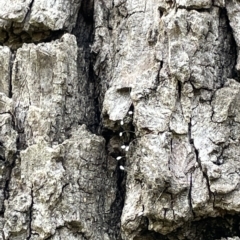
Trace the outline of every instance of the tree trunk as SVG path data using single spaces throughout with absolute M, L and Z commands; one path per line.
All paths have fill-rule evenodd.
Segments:
M 184 239 L 195 240 L 239 239 L 240 233 L 240 83 L 240 20 L 240 2 L 236 0 L 118 0 L 25 0 L 0 0 L 0 173 L 0 240 L 64 240 L 127 240 Z

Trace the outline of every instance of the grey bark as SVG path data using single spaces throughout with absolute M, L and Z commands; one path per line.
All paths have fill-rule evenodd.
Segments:
M 134 0 L 63 0 L 46 1 L 42 0 L 24 1 L 0 0 L 0 177 L 0 240 L 84 239 L 99 240 L 210 239 L 239 239 L 240 235 L 240 174 L 239 164 L 240 150 L 240 59 L 239 55 L 240 43 L 240 2 L 235 0 L 161 0 L 140 1 Z

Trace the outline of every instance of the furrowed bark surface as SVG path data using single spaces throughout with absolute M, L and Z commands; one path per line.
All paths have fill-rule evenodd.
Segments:
M 198 240 L 239 239 L 240 235 L 240 78 L 240 34 L 240 2 L 236 0 L 88 0 L 32 0 L 26 1 L 0 0 L 0 215 L 0 240 L 55 240 L 66 239 L 115 240 L 194 239 Z

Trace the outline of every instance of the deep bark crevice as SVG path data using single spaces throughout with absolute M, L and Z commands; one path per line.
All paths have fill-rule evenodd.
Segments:
M 101 104 L 99 101 L 100 86 L 99 81 L 95 75 L 93 68 L 94 60 L 93 56 L 91 52 L 91 48 L 93 41 L 93 32 L 94 28 L 93 17 L 93 13 L 92 6 L 93 2 L 84 1 L 80 9 L 78 16 L 76 25 L 72 32 L 76 36 L 77 42 L 79 49 L 78 58 L 77 63 L 78 61 L 79 80 L 78 78 L 80 88 L 86 95 L 86 100 L 92 107 L 90 111 L 84 114 L 86 114 L 84 118 L 79 120 L 78 124 L 86 124 L 89 130 L 96 134 L 100 134 L 101 122 L 100 116 L 101 112 Z M 84 55 L 85 67 L 82 66 L 82 55 Z M 88 11 L 86 14 L 86 7 Z
M 230 25 L 229 20 L 226 9 L 224 8 L 219 8 L 219 35 L 221 36 L 225 36 L 221 45 L 222 49 L 221 50 L 222 53 L 226 53 L 224 51 L 225 48 L 224 43 L 226 40 L 229 41 L 230 50 L 228 54 L 230 55 L 233 60 L 233 68 L 231 68 L 231 70 L 228 74 L 228 78 L 233 78 L 237 80 L 238 81 L 240 81 L 240 73 L 237 72 L 235 66 L 237 62 L 237 45 L 235 39 L 233 35 L 233 31 Z M 231 67 L 231 62 L 227 64 L 225 62 L 229 60 L 226 58 L 226 54 L 221 54 L 221 62 L 220 60 L 222 71 L 224 68 L 228 68 Z M 221 79 L 223 70 L 219 75 L 219 81 L 220 81 L 222 86 L 223 86 L 225 82 L 222 78 Z
M 24 31 L 20 33 L 22 34 L 15 34 L 11 31 L 13 31 L 13 29 L 9 29 L 9 32 L 7 32 L 7 36 L 9 36 L 2 42 L 0 42 L 0 45 L 8 46 L 11 50 L 15 51 L 19 48 L 21 48 L 24 43 L 28 43 L 26 44 L 32 43 L 36 44 L 43 43 L 51 42 L 61 38 L 61 37 L 67 32 L 63 30 L 59 30 L 53 31 L 47 30 L 39 32 L 28 32 Z M 46 37 L 43 37 L 39 40 L 33 38 L 33 35 L 39 33 L 45 36 Z M 15 38 L 14 41 L 12 40 L 13 36 Z M 24 38 L 22 38 L 22 35 L 24 35 Z M 11 34 L 8 33 L 11 32 Z
M 192 204 L 192 199 L 191 195 L 192 191 L 192 173 L 190 173 L 190 183 L 189 192 L 188 196 L 190 209 L 192 213 L 194 218 L 195 218 L 195 214 L 196 215 L 193 209 Z
M 12 79 L 13 67 L 13 63 L 15 58 L 15 54 L 11 52 L 10 64 L 9 71 L 9 91 L 8 95 L 9 93 L 9 98 L 12 98 Z
M 225 215 L 225 216 L 213 218 L 211 217 L 197 221 L 191 222 L 192 223 L 187 223 L 182 227 L 178 229 L 173 233 L 169 234 L 166 239 L 173 240 L 177 239 L 192 240 L 219 240 L 222 238 L 232 237 L 236 236 L 240 236 L 240 232 L 239 227 L 240 220 L 239 216 Z M 164 237 L 163 240 L 165 240 Z
M 94 6 L 94 0 L 83 0 L 81 5 L 80 12 L 83 16 L 86 22 L 93 23 Z
M 153 231 L 145 230 L 146 231 L 142 231 L 139 235 L 139 236 L 134 237 L 134 239 L 132 240 L 167 240 L 169 239 L 165 236 L 159 233 Z
M 124 204 L 126 189 L 126 172 L 119 169 L 119 163 L 117 166 L 116 172 L 116 176 L 117 180 L 116 185 L 117 189 L 116 194 L 116 198 L 111 207 L 112 216 L 114 216 L 114 218 L 109 219 L 108 223 L 110 228 L 111 229 L 115 229 L 115 232 L 113 232 L 112 239 L 122 240 L 120 233 L 120 227 L 121 217 L 122 211 Z
M 115 199 L 112 203 L 110 213 L 106 215 L 107 219 L 107 225 L 109 229 L 109 235 L 111 239 L 115 239 L 120 240 L 122 239 L 120 233 L 121 220 L 121 216 L 124 205 L 126 190 L 126 179 L 128 172 L 128 168 L 124 165 L 126 165 L 132 151 L 134 151 L 135 143 L 136 139 L 135 132 L 135 128 L 132 122 L 132 115 L 128 115 L 122 120 L 126 120 L 123 125 L 118 125 L 118 131 L 114 132 L 112 130 L 105 128 L 102 129 L 101 135 L 105 138 L 106 142 L 106 149 L 107 155 L 114 161 L 116 161 L 115 165 L 116 167 L 114 172 L 112 176 L 115 182 L 116 191 L 116 195 Z M 129 148 L 129 151 L 126 151 L 120 147 L 124 145 Z M 129 110 L 134 114 L 134 109 L 133 104 Z M 108 176 L 108 167 L 106 164 L 106 173 Z M 120 160 L 116 160 L 118 156 L 122 156 Z M 120 166 L 124 166 L 124 171 L 120 169 Z M 129 89 L 126 90 L 129 91 Z

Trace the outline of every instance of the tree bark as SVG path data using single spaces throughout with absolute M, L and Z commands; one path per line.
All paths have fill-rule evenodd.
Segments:
M 240 170 L 239 166 L 240 150 L 240 60 L 239 56 L 240 42 L 240 2 L 236 0 L 145 0 L 141 1 L 131 0 L 32 0 L 24 1 L 0 0 L 0 187 L 0 240 L 58 240 L 62 239 L 77 240 L 115 240 L 194 239 L 198 240 L 239 239 L 240 203 Z

